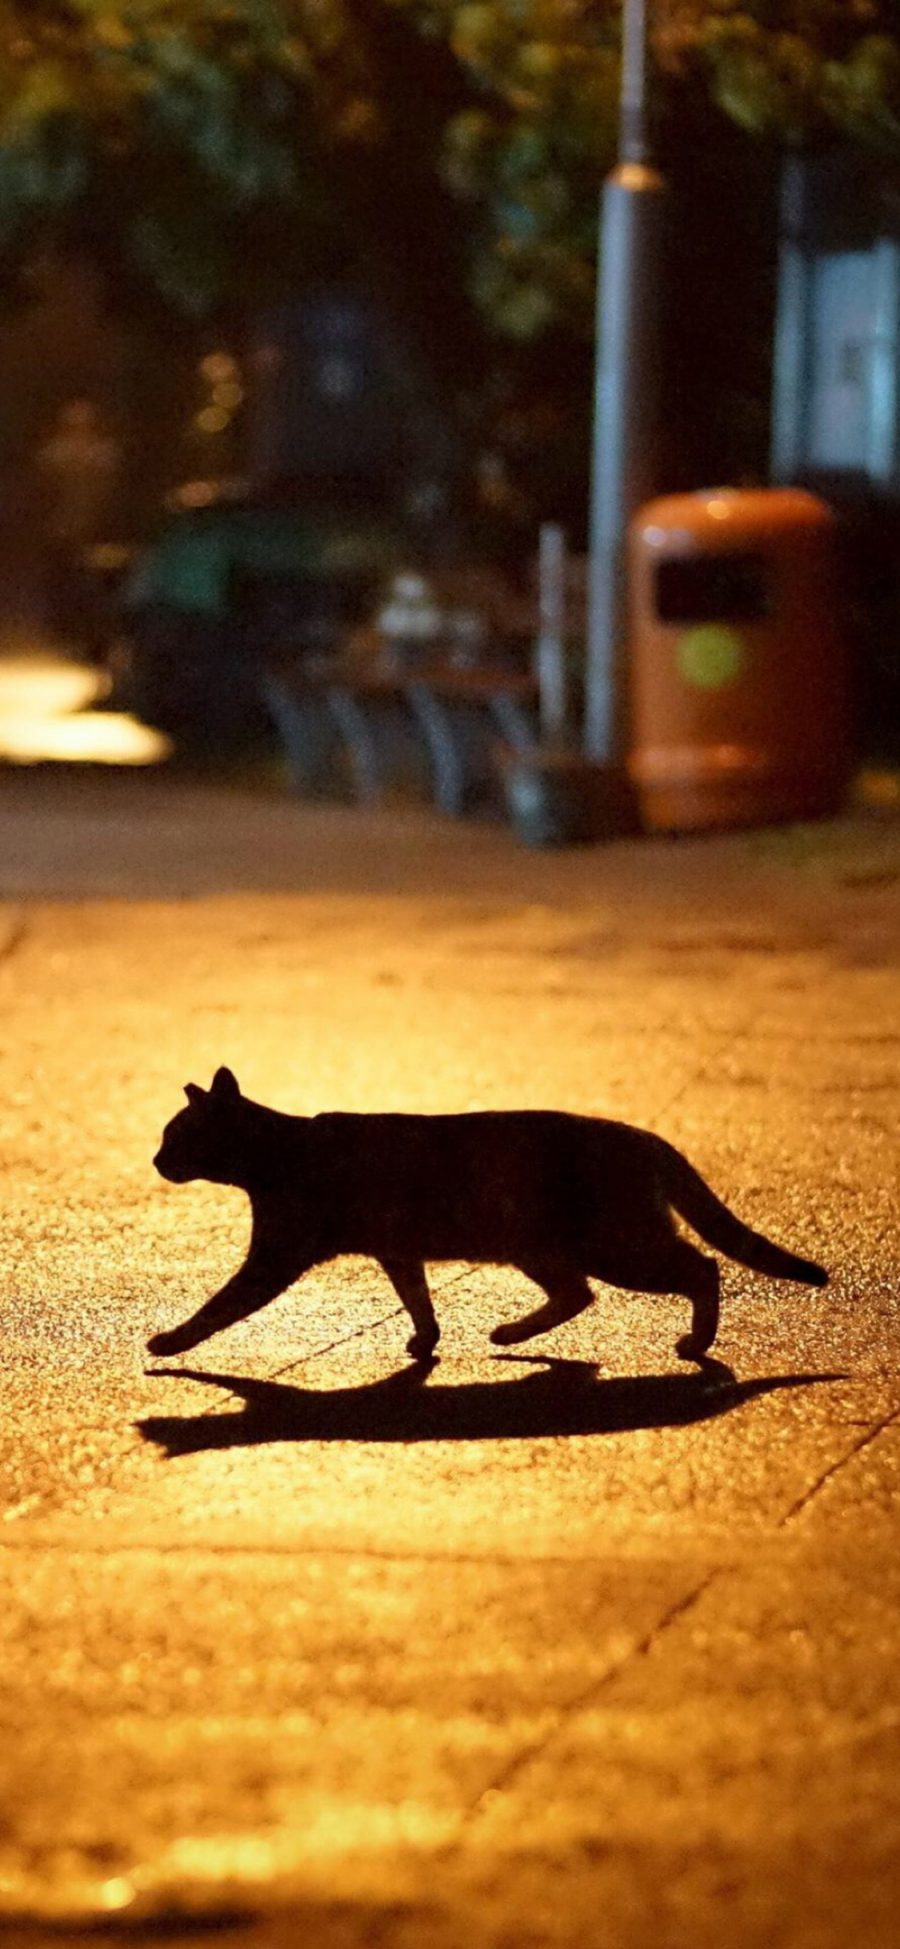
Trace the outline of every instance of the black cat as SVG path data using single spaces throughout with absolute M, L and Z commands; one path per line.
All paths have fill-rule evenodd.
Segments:
M 219 1068 L 209 1091 L 187 1085 L 188 1105 L 166 1127 L 154 1165 L 175 1184 L 199 1178 L 243 1188 L 252 1200 L 252 1234 L 245 1262 L 225 1286 L 183 1325 L 148 1341 L 152 1354 L 170 1354 L 188 1349 L 267 1304 L 313 1266 L 344 1253 L 368 1254 L 380 1262 L 414 1323 L 408 1351 L 423 1360 L 432 1354 L 440 1335 L 425 1276 L 425 1262 L 450 1259 L 514 1265 L 547 1294 L 546 1303 L 490 1335 L 500 1345 L 524 1341 L 577 1315 L 591 1303 L 590 1276 L 631 1291 L 683 1294 L 693 1302 L 692 1328 L 677 1346 L 686 1359 L 704 1354 L 716 1337 L 719 1309 L 719 1265 L 677 1233 L 671 1212 L 678 1212 L 708 1243 L 757 1272 L 823 1286 L 829 1276 L 823 1268 L 768 1241 L 731 1214 L 682 1155 L 662 1138 L 622 1123 L 554 1112 L 484 1112 L 450 1115 L 328 1113 L 310 1118 L 285 1115 L 248 1100 L 229 1069 Z

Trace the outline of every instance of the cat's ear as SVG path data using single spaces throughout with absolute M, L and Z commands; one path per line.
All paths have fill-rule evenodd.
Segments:
M 213 1079 L 210 1093 L 221 1100 L 230 1101 L 237 1101 L 240 1097 L 240 1090 L 239 1085 L 232 1071 L 224 1066 L 217 1069 Z
M 204 1100 L 207 1093 L 199 1086 L 190 1081 L 184 1088 L 184 1093 L 190 1104 L 195 1105 Z

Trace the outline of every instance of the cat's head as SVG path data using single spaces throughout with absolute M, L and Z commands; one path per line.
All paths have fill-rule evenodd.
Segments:
M 247 1154 L 245 1106 L 237 1080 L 229 1068 L 221 1067 L 216 1072 L 209 1091 L 191 1082 L 184 1087 L 188 1105 L 165 1126 L 160 1147 L 153 1161 L 158 1173 L 170 1182 L 180 1184 L 200 1178 L 220 1183 L 238 1183 Z

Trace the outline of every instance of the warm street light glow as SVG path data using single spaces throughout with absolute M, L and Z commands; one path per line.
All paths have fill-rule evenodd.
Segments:
M 140 766 L 156 764 L 167 756 L 171 748 L 168 738 L 128 714 L 89 709 L 105 695 L 109 684 L 103 673 L 48 653 L 8 657 L 0 660 L 0 762 L 31 763 L 54 761 Z

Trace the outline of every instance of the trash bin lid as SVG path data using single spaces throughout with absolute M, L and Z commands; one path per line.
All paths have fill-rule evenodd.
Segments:
M 802 532 L 831 530 L 836 519 L 830 507 L 818 497 L 800 488 L 735 488 L 726 487 L 660 497 L 642 505 L 632 520 L 632 535 L 646 549 L 667 552 L 673 548 L 713 550 L 774 543 Z

